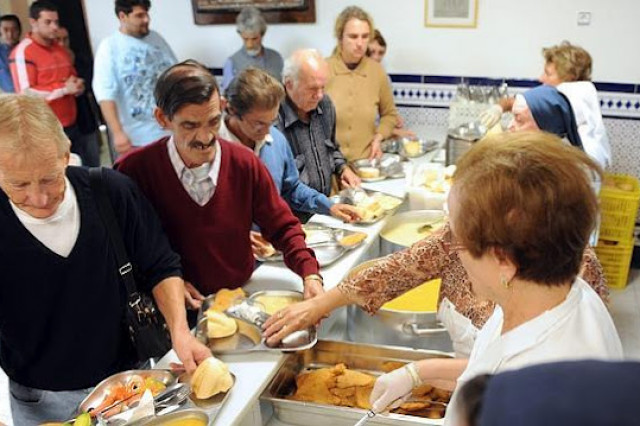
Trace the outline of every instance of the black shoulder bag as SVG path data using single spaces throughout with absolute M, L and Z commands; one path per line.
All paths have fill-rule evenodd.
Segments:
M 151 358 L 163 356 L 171 347 L 170 335 L 164 318 L 156 307 L 152 298 L 147 294 L 137 291 L 132 265 L 128 259 L 121 232 L 117 223 L 113 208 L 104 186 L 102 167 L 89 168 L 91 189 L 97 200 L 99 212 L 104 223 L 115 254 L 118 266 L 118 273 L 121 277 L 127 291 L 126 324 L 129 334 L 137 353 L 139 360 L 143 361 Z

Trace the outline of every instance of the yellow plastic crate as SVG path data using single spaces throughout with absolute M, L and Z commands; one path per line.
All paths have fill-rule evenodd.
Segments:
M 605 174 L 605 182 L 602 186 L 600 193 L 600 199 L 601 221 L 600 225 L 599 238 L 603 240 L 614 241 L 627 241 L 633 234 L 636 216 L 638 211 L 640 200 L 640 183 L 637 178 L 629 175 L 613 174 Z
M 633 238 L 626 241 L 617 242 L 613 241 L 606 241 L 600 240 L 595 248 L 596 253 L 603 267 L 604 271 L 609 287 L 619 289 L 626 287 L 627 283 L 633 249 L 634 249 Z

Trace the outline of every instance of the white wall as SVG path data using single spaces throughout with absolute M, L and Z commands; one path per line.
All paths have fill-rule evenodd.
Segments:
M 478 25 L 476 29 L 440 29 L 423 27 L 424 0 L 316 0 L 316 24 L 271 24 L 265 38 L 265 45 L 277 49 L 285 56 L 298 47 L 315 47 L 328 55 L 334 47 L 332 29 L 335 17 L 347 5 L 354 4 L 362 6 L 372 14 L 389 45 L 386 67 L 392 73 L 528 78 L 537 78 L 542 68 L 541 47 L 554 45 L 565 39 L 583 46 L 592 54 L 594 61 L 593 80 L 598 81 L 640 83 L 640 27 L 637 23 L 640 16 L 640 0 L 479 0 Z M 240 40 L 233 25 L 219 25 L 199 26 L 194 24 L 190 0 L 152 0 L 152 27 L 166 38 L 180 59 L 194 58 L 211 67 L 221 67 L 227 57 L 239 48 Z M 94 50 L 101 39 L 116 29 L 118 25 L 113 9 L 113 0 L 84 0 Z M 577 11 L 592 12 L 591 26 L 577 26 Z

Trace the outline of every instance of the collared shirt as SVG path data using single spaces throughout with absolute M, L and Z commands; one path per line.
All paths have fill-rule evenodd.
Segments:
M 287 139 L 295 158 L 295 163 L 301 180 L 309 186 L 328 196 L 331 191 L 331 178 L 333 174 L 339 175 L 347 164 L 346 160 L 336 139 L 336 113 L 335 108 L 329 96 L 325 95 L 316 108 L 309 115 L 309 123 L 305 122 L 300 119 L 292 102 L 288 97 L 280 106 L 277 126 Z
M 77 198 L 73 187 L 67 177 L 65 177 L 65 189 L 63 199 L 54 214 L 46 218 L 35 218 L 19 208 L 13 202 L 9 201 L 10 205 L 18 219 L 27 230 L 45 246 L 53 252 L 65 258 L 69 256 L 77 240 L 80 229 L 80 213 Z
M 214 195 L 218 180 L 221 162 L 220 144 L 216 141 L 214 145 L 215 153 L 212 163 L 206 163 L 199 167 L 191 169 L 186 167 L 177 150 L 172 136 L 167 143 L 169 157 L 174 169 L 184 188 L 192 199 L 202 207 L 209 202 Z
M 623 354 L 621 342 L 612 319 L 605 305 L 595 292 L 580 278 L 576 278 L 565 300 L 555 307 L 503 334 L 502 331 L 504 318 L 502 310 L 498 305 L 493 314 L 478 334 L 467 367 L 458 380 L 456 389 L 460 389 L 465 382 L 480 374 L 492 374 L 542 363 L 584 359 L 622 360 Z M 458 399 L 455 391 L 445 418 L 445 425 L 456 424 Z
M 0 92 L 11 93 L 15 92 L 9 64 L 9 57 L 12 47 L 4 43 L 0 43 Z
M 302 182 L 295 166 L 290 147 L 284 136 L 274 125 L 264 140 L 256 144 L 254 152 L 266 166 L 275 183 L 276 188 L 293 211 L 308 213 L 330 214 L 330 209 L 333 204 L 327 196 L 308 186 Z M 223 118 L 219 133 L 220 138 L 228 141 L 241 144 L 240 140 L 229 130 Z
M 344 156 L 350 161 L 368 157 L 371 151 L 371 143 L 376 133 L 382 134 L 383 139 L 390 137 L 397 122 L 397 112 L 387 74 L 380 64 L 367 57 L 363 58 L 355 69 L 349 69 L 342 60 L 339 54 L 335 54 L 326 60 L 329 66 L 329 77 L 325 90 L 331 97 L 336 109 L 337 116 L 336 135 L 341 144 Z M 379 125 L 375 122 L 380 116 Z

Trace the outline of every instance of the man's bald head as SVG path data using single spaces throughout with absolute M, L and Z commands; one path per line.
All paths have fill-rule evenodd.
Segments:
M 312 49 L 302 49 L 294 52 L 285 62 L 283 73 L 283 78 L 288 98 L 294 103 L 298 110 L 307 113 L 316 108 L 324 96 L 324 88 L 327 82 L 329 71 L 328 65 L 318 50 Z

